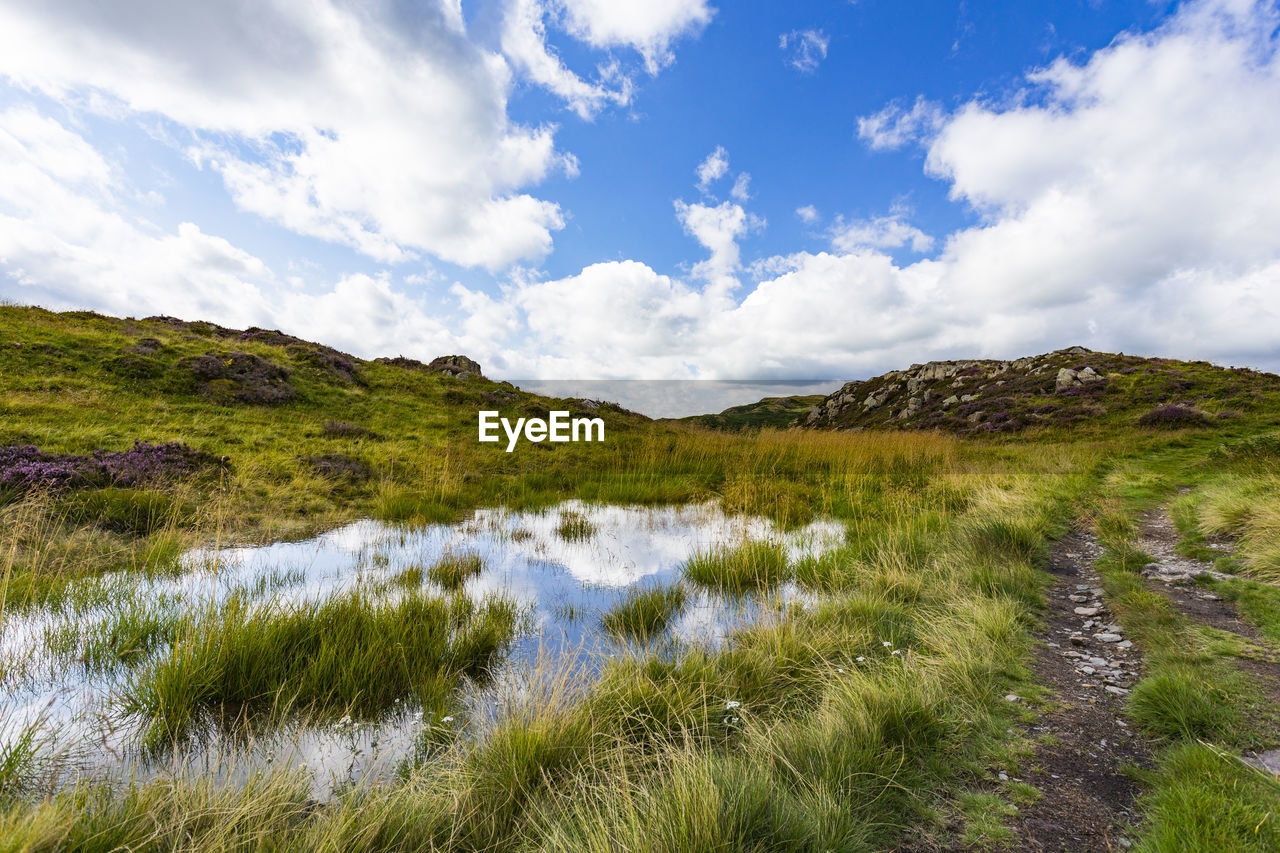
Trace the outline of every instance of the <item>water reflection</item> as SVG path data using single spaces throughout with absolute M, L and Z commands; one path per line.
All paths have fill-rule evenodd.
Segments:
M 305 769 L 313 777 L 316 796 L 324 796 L 332 787 L 370 774 L 385 775 L 412 752 L 424 726 L 453 726 L 406 705 L 372 725 L 279 726 L 245 743 L 214 735 L 164 761 L 142 754 L 135 743 L 138 726 L 119 715 L 118 691 L 131 675 L 129 668 L 93 670 L 76 658 L 77 642 L 133 606 L 174 613 L 217 604 L 234 594 L 262 601 L 307 602 L 357 587 L 397 595 L 401 573 L 417 567 L 427 586 L 426 569 L 445 554 L 466 552 L 480 555 L 484 569 L 463 587 L 476 600 L 500 594 L 518 601 L 525 617 L 523 630 L 489 682 L 464 688 L 462 702 L 470 726 L 483 728 L 528 694 L 532 680 L 553 670 L 558 683 L 581 687 L 609 657 L 635 653 L 637 648 L 602 631 L 599 617 L 637 587 L 678 582 L 682 563 L 696 551 L 760 538 L 783 543 L 793 558 L 829 548 L 841 539 L 842 527 L 821 521 L 783 534 L 767 520 L 725 515 L 714 503 L 656 508 L 565 503 L 541 512 L 479 510 L 463 523 L 410 529 L 368 520 L 354 522 L 305 541 L 194 550 L 182 556 L 182 571 L 173 577 L 112 576 L 88 581 L 61 607 L 8 616 L 0 635 L 4 696 L 0 701 L 0 739 L 10 737 L 23 722 L 40 716 L 65 744 L 77 747 L 70 766 L 80 772 L 150 776 L 159 772 L 237 779 L 264 765 Z M 662 635 L 650 640 L 662 647 L 721 644 L 735 627 L 807 598 L 791 584 L 763 598 L 732 599 L 694 589 Z M 586 519 L 588 535 L 567 539 L 558 528 L 577 514 Z

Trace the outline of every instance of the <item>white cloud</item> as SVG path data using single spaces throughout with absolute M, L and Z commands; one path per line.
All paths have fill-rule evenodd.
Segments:
M 745 203 L 750 200 L 750 185 L 751 177 L 750 173 L 743 172 L 738 174 L 730 191 L 730 196 L 740 202 Z
M 1189 4 L 1154 34 L 1126 36 L 1077 63 L 1059 61 L 1030 77 L 1039 92 L 1007 104 L 973 102 L 928 122 L 936 136 L 928 146 L 927 168 L 983 214 L 982 223 L 950 234 L 938 255 L 901 267 L 883 249 L 928 241 L 896 212 L 869 222 L 839 224 L 833 253 L 799 253 L 755 262 L 750 270 L 763 278 L 737 304 L 716 287 L 694 290 L 642 266 L 623 277 L 612 267 L 596 269 L 591 298 L 602 306 L 603 329 L 646 307 L 628 301 L 631 290 L 669 289 L 680 311 L 659 318 L 633 346 L 625 334 L 591 353 L 611 375 L 733 377 L 863 375 L 931 358 L 970 355 L 1010 357 L 1078 343 L 1100 349 L 1196 357 L 1280 369 L 1280 165 L 1279 65 L 1273 4 L 1211 2 Z M 734 267 L 743 214 L 726 205 L 684 205 L 682 220 L 725 269 Z M 557 364 L 575 363 L 573 342 L 558 341 Z M 675 344 L 683 356 L 674 364 L 667 348 Z M 576 314 L 574 322 L 591 329 L 592 319 Z
M 478 49 L 466 36 L 456 7 L 424 8 L 411 20 L 392 19 L 387 9 L 353 10 L 326 0 L 275 0 L 258 4 L 159 4 L 138 0 L 108 4 L 64 2 L 11 2 L 0 8 L 0 75 L 76 107 L 108 111 L 115 117 L 161 115 L 198 135 L 192 157 L 220 172 L 239 206 L 302 233 L 349 245 L 379 260 L 397 261 L 425 252 L 459 264 L 499 268 L 520 259 L 544 256 L 564 219 L 557 205 L 521 191 L 566 165 L 553 143 L 553 127 L 528 127 L 511 122 L 505 112 L 511 72 L 502 57 Z
M 565 66 L 561 59 L 548 46 L 544 18 L 549 10 L 538 0 L 511 0 L 503 20 L 501 40 L 503 53 L 530 79 L 565 100 L 569 107 L 583 119 L 591 119 L 607 104 L 624 105 L 630 103 L 633 89 L 632 80 L 621 73 L 617 63 L 600 68 L 601 82 L 589 83 Z
M 693 266 L 693 276 L 715 283 L 736 287 L 737 283 L 730 278 L 740 267 L 740 254 L 737 241 L 750 232 L 762 229 L 765 224 L 764 220 L 746 212 L 740 205 L 727 201 L 714 206 L 699 203 L 689 204 L 677 199 L 675 206 L 678 218 L 687 233 L 692 236 L 709 251 L 711 257 Z
M 827 56 L 830 39 L 823 31 L 815 29 L 795 30 L 779 36 L 779 48 L 785 51 L 789 50 L 788 63 L 801 73 L 812 74 Z
M 704 193 L 709 191 L 711 184 L 723 177 L 728 171 L 729 165 L 728 154 L 723 146 L 717 146 L 697 168 L 696 173 L 698 179 L 697 188 Z
M 806 224 L 810 224 L 814 223 L 820 219 L 820 213 L 813 204 L 798 207 L 795 211 L 796 215 Z
M 597 48 L 630 47 L 642 55 L 651 75 L 673 60 L 671 45 L 681 37 L 697 34 L 708 24 L 714 13 L 705 0 L 648 0 L 644 2 L 617 2 L 613 0 L 556 0 L 565 13 L 567 31 Z
M 945 119 L 944 112 L 939 105 L 920 96 L 909 110 L 894 102 L 875 114 L 858 118 L 858 135 L 874 150 L 891 150 L 901 148 L 913 142 L 927 142 L 943 123 Z
M 301 290 L 288 287 L 262 260 L 187 221 L 170 232 L 122 212 L 120 201 L 129 191 L 115 176 L 116 169 L 79 135 L 55 121 L 20 106 L 0 113 L 0 287 L 8 298 L 58 309 L 90 308 L 124 316 L 159 314 L 205 319 L 235 327 L 258 326 L 277 327 L 371 356 L 394 350 L 430 357 L 467 341 L 447 331 L 434 311 L 392 288 L 388 277 L 346 276 L 329 287 Z
M 935 255 L 901 266 L 885 249 L 926 247 L 928 237 L 908 223 L 902 210 L 863 222 L 836 221 L 831 252 L 798 252 L 751 263 L 752 287 L 739 286 L 742 238 L 762 223 L 735 201 L 674 204 L 681 225 L 708 253 L 684 281 L 634 260 L 594 264 L 573 275 L 549 281 L 521 270 L 499 294 L 456 286 L 450 291 L 457 310 L 427 309 L 388 276 L 348 276 L 285 301 L 277 277 L 261 260 L 192 224 L 165 231 L 120 213 L 116 200 L 132 193 L 113 164 L 62 123 L 17 108 L 0 115 L 0 260 L 6 294 L 57 307 L 86 305 L 119 313 L 166 312 L 236 324 L 274 325 L 372 354 L 397 350 L 423 357 L 450 350 L 472 353 L 496 376 L 763 377 L 855 376 L 932 358 L 967 355 L 1014 356 L 1070 344 L 1280 366 L 1280 146 L 1280 77 L 1274 5 L 1220 1 L 1188 4 L 1155 33 L 1126 36 L 1075 63 L 1062 60 L 1030 75 L 1028 92 L 1008 103 L 974 101 L 947 115 L 917 101 L 917 120 L 888 120 L 867 131 L 868 142 L 901 145 L 927 131 L 927 170 L 980 215 L 979 223 L 948 235 Z M 521 152 L 504 176 L 549 167 L 555 151 L 514 143 Z M 514 210 L 515 242 L 532 240 L 537 230 L 518 232 L 532 214 Z M 707 186 L 730 173 L 713 153 Z M 307 156 L 324 140 L 300 137 L 290 143 Z M 796 215 L 817 222 L 818 210 L 806 205 Z M 420 250 L 392 239 L 387 249 Z
M 900 214 L 896 214 L 865 220 L 846 221 L 840 216 L 829 230 L 832 248 L 839 252 L 849 252 L 864 248 L 888 249 L 901 247 L 910 244 L 912 251 L 919 253 L 927 252 L 934 244 L 933 238 L 903 220 Z

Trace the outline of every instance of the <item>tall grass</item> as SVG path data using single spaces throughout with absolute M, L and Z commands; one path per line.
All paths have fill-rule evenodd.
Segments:
M 601 617 L 601 624 L 605 630 L 619 636 L 643 641 L 661 632 L 672 618 L 684 605 L 687 593 L 682 586 L 674 585 L 669 587 L 639 588 L 633 590 L 621 601 Z
M 464 599 L 451 601 L 413 590 L 394 600 L 376 599 L 358 590 L 304 605 L 252 604 L 237 596 L 220 606 L 188 617 L 175 627 L 170 651 L 136 674 L 126 690 L 125 708 L 147 720 L 149 742 L 160 743 L 186 734 L 203 712 L 218 710 L 225 714 L 298 708 L 329 715 L 374 715 L 409 697 L 434 707 L 462 675 L 479 676 L 511 637 L 516 619 L 512 604 L 497 598 L 475 608 Z
M 682 567 L 683 576 L 692 583 L 711 589 L 735 595 L 776 587 L 791 575 L 788 557 L 784 544 L 764 541 L 748 541 L 740 544 L 718 546 L 690 557 Z

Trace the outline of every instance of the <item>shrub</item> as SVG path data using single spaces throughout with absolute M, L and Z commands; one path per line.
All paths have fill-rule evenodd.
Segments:
M 1174 429 L 1201 426 L 1209 423 L 1209 416 L 1202 411 L 1191 407 L 1179 404 L 1166 404 L 1141 415 L 1137 422 L 1143 426 L 1162 429 Z
M 129 487 L 170 482 L 213 469 L 227 467 L 227 460 L 189 447 L 179 442 L 152 445 L 138 441 L 127 451 L 96 450 L 89 455 L 47 453 L 29 445 L 0 446 L 0 491 L 21 493 L 34 489 L 60 490 L 88 486 L 106 486 Z

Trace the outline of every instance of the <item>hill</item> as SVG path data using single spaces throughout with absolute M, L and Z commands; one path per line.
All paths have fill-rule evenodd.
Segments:
M 737 431 L 765 428 L 784 428 L 789 426 L 825 399 L 822 395 L 803 395 L 799 396 L 766 397 L 756 402 L 730 407 L 716 414 L 693 415 L 672 420 L 718 430 Z
M 795 425 L 819 429 L 938 429 L 961 434 L 1015 433 L 1029 428 L 1096 425 L 1199 426 L 1251 416 L 1275 414 L 1280 397 L 1280 376 L 1244 368 L 1225 368 L 1202 362 L 1095 352 L 1078 346 L 1010 361 L 990 360 L 934 361 L 844 385 L 809 410 Z
M 508 417 L 545 417 L 552 408 L 604 417 L 610 437 L 649 421 L 610 404 L 542 397 L 484 377 L 480 365 L 463 355 L 443 356 L 427 363 L 400 356 L 367 360 L 274 330 L 255 328 L 242 330 L 166 317 L 120 319 L 87 312 L 56 313 L 37 308 L 0 305 L 0 448 L 16 448 L 48 463 L 52 455 L 122 454 L 139 442 L 149 447 L 179 442 L 205 457 L 225 460 L 238 527 L 309 525 L 359 506 L 387 517 L 446 517 L 454 510 L 496 497 L 513 471 L 549 466 L 550 444 L 533 445 L 541 453 L 505 453 L 503 446 L 476 442 L 478 410 L 495 408 Z

